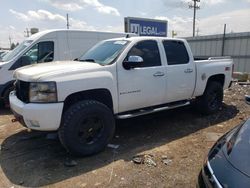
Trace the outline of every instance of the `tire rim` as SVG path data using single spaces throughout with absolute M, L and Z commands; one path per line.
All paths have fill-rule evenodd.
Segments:
M 81 123 L 80 124 L 78 131 L 78 138 L 82 144 L 86 144 L 91 145 L 97 142 L 101 136 L 103 132 L 104 128 L 104 126 L 103 122 L 101 118 L 96 116 L 92 116 L 94 117 L 90 117 L 83 119 Z

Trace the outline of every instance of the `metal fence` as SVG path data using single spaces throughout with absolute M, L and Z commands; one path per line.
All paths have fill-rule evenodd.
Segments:
M 202 36 L 192 37 L 186 38 L 190 45 L 194 56 L 203 58 L 207 58 L 213 56 L 230 56 L 233 58 L 235 66 L 235 71 L 246 72 L 250 72 L 250 32 L 245 32 L 243 33 L 232 33 L 224 35 L 218 35 Z

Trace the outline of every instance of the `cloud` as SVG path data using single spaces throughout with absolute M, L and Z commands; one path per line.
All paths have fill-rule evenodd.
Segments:
M 110 6 L 105 5 L 99 2 L 99 0 L 74 0 L 70 1 L 64 0 L 58 1 L 60 0 L 46 0 L 46 2 L 48 2 L 53 6 L 59 9 L 70 11 L 75 11 L 80 10 L 87 7 L 90 7 L 94 8 L 97 12 L 104 14 L 108 14 L 116 16 L 120 16 L 120 15 L 119 11 L 115 8 Z
M 239 10 L 220 14 L 215 16 L 206 17 L 206 18 L 197 19 L 196 24 L 196 28 L 199 28 L 199 35 L 221 34 L 223 32 L 223 28 L 224 24 L 227 24 L 227 32 L 245 32 L 250 30 L 250 23 L 248 19 L 244 19 L 250 17 L 250 9 L 242 9 L 244 10 Z M 184 37 L 191 36 L 192 34 L 192 17 L 183 17 L 175 16 L 171 18 L 166 17 L 162 16 L 156 16 L 155 19 L 168 20 L 169 32 L 169 37 L 171 34 L 172 30 L 176 31 L 178 37 Z
M 177 8 L 175 9 L 182 8 L 187 8 L 190 6 L 188 5 L 193 5 L 193 1 L 191 0 L 182 0 L 178 1 L 174 0 L 162 0 L 164 5 L 168 8 Z M 219 4 L 224 3 L 227 1 L 225 0 L 201 0 L 201 2 L 197 2 L 197 5 L 206 6 L 204 5 L 213 6 Z M 250 1 L 250 0 L 246 0 L 246 1 Z
M 63 16 L 59 14 L 54 14 L 46 10 L 41 10 L 33 11 L 35 10 L 30 10 L 25 13 L 18 12 L 14 10 L 10 9 L 9 11 L 14 15 L 16 16 L 16 18 L 21 20 L 25 22 L 36 22 L 36 24 L 41 25 L 39 21 L 44 21 L 48 22 L 49 21 L 53 22 L 53 24 L 48 24 L 47 28 L 48 29 L 49 29 L 48 27 L 50 26 L 54 27 L 56 21 L 60 23 L 64 23 L 66 27 L 66 18 Z M 92 30 L 96 30 L 93 26 L 89 25 L 85 22 L 84 21 L 72 18 L 69 18 L 69 22 L 71 30 L 72 29 L 77 29 Z
M 188 7 L 188 3 L 191 1 L 187 0 L 182 0 L 178 1 L 174 0 L 162 0 L 164 5 L 168 8 L 181 8 Z
M 44 20 L 61 21 L 66 21 L 66 18 L 63 16 L 58 14 L 54 14 L 48 11 L 44 10 L 40 10 L 36 11 L 30 10 L 25 14 L 20 12 L 18 12 L 12 9 L 8 10 L 14 15 L 17 17 L 15 18 L 22 20 L 26 22 L 37 20 Z
M 71 18 L 69 20 L 70 28 L 73 29 L 80 29 L 92 31 L 95 31 L 96 29 L 95 27 L 87 24 L 86 22 L 79 20 Z
M 227 24 L 227 32 L 245 32 L 250 30 L 250 23 L 248 19 L 245 19 L 250 17 L 250 9 L 243 9 L 234 11 L 231 12 L 223 13 L 219 15 L 209 17 L 201 19 L 198 22 L 198 27 L 200 28 L 201 32 L 201 34 L 213 33 L 214 34 L 219 33 L 220 35 L 223 31 L 223 25 L 226 24 Z
M 120 15 L 119 11 L 115 8 L 110 6 L 107 6 L 101 3 L 97 0 L 81 0 L 82 3 L 87 5 L 92 6 L 99 12 L 101 13 L 114 15 L 116 16 L 120 16 Z
M 66 18 L 63 16 L 58 14 L 54 14 L 50 12 L 45 10 L 42 10 L 34 11 L 31 10 L 27 12 L 27 15 L 31 17 L 30 19 L 39 20 L 44 20 L 59 21 L 66 21 Z
M 166 17 L 162 16 L 156 16 L 155 19 L 163 20 L 167 20 L 168 22 L 168 35 L 171 36 L 171 32 L 173 31 L 177 32 L 178 36 L 180 35 L 183 36 L 189 36 L 192 31 L 192 17 L 185 17 L 175 16 L 171 18 Z
M 9 28 L 13 30 L 17 29 L 14 27 L 15 26 L 9 25 Z
M 14 14 L 17 18 L 22 20 L 25 21 L 30 21 L 30 18 L 26 15 L 22 13 L 12 10 L 14 9 L 9 9 L 10 13 Z
M 83 7 L 76 3 L 63 3 L 60 1 L 51 1 L 51 5 L 57 8 L 68 11 L 75 11 L 83 9 Z
M 201 2 L 205 4 L 212 5 L 214 5 L 226 2 L 225 0 L 202 0 Z

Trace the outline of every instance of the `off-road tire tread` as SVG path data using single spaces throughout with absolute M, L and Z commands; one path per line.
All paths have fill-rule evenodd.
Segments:
M 72 118 L 74 118 L 79 111 L 84 110 L 82 109 L 89 110 L 92 108 L 96 108 L 94 107 L 97 106 L 101 107 L 107 111 L 108 114 L 109 112 L 109 118 L 108 116 L 111 126 L 112 126 L 109 138 L 106 141 L 105 145 L 107 145 L 109 143 L 113 136 L 115 131 L 115 122 L 112 111 L 105 105 L 104 104 L 97 101 L 91 100 L 82 100 L 84 101 L 80 101 L 68 108 L 68 110 L 63 114 L 62 121 L 61 125 L 58 131 L 59 139 L 64 148 L 70 153 L 71 153 L 76 156 L 86 156 L 95 154 L 105 149 L 105 147 L 92 153 L 87 153 L 85 154 L 77 152 L 71 150 L 65 138 L 66 129 L 70 126 L 72 126 L 71 123 Z

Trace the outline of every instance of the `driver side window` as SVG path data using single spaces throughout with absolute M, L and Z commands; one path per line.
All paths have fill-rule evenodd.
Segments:
M 20 67 L 32 64 L 38 63 L 49 62 L 53 61 L 54 57 L 54 42 L 50 41 L 45 41 L 47 42 L 40 42 L 34 45 L 22 56 L 16 61 L 10 69 L 10 70 L 14 70 Z
M 50 41 L 46 42 L 40 42 L 38 46 L 38 52 L 37 63 L 49 62 L 53 61 L 54 57 L 54 42 Z
M 35 44 L 32 48 L 23 55 L 22 58 L 25 58 L 27 62 L 24 64 L 30 65 L 28 64 L 33 64 L 37 62 L 38 52 L 38 44 Z
M 30 60 L 29 64 L 40 63 L 46 62 L 50 62 L 53 61 L 54 53 L 54 43 L 52 42 L 39 42 L 39 43 L 34 45 L 29 51 L 24 54 L 24 56 L 28 56 L 29 62 Z
M 130 56 L 139 56 L 143 58 L 143 63 L 139 66 L 142 67 L 148 67 L 161 66 L 161 62 L 160 55 L 157 42 L 153 40 L 147 40 L 139 42 L 134 46 L 132 47 L 127 56 L 127 58 Z

